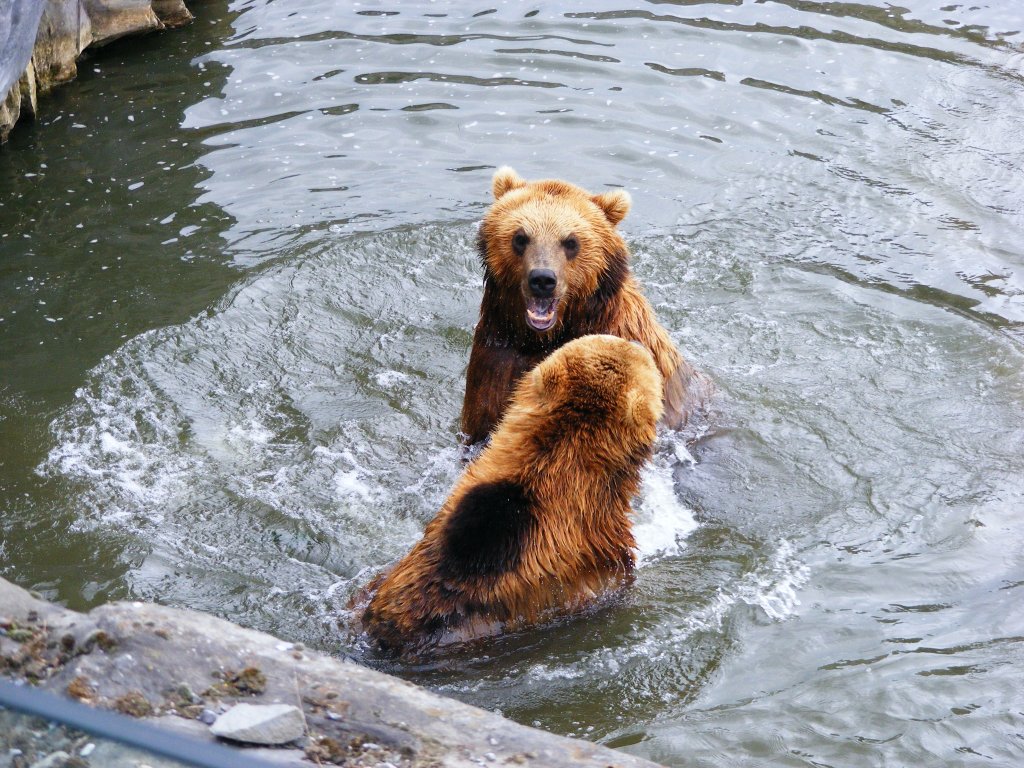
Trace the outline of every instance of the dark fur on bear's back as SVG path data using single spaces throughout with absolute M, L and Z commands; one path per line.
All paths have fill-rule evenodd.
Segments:
M 641 467 L 651 454 L 661 411 L 662 381 L 651 355 L 644 348 L 609 335 L 583 337 L 560 347 L 518 383 L 510 406 L 488 445 L 464 471 L 447 500 L 413 549 L 389 572 L 368 584 L 369 601 L 361 615 L 363 627 L 383 651 L 416 653 L 431 647 L 527 627 L 557 615 L 577 611 L 632 578 L 634 541 L 629 518 L 631 500 L 639 488 Z
M 589 334 L 609 334 L 640 342 L 650 350 L 664 379 L 665 423 L 680 428 L 709 395 L 711 383 L 684 360 L 656 318 L 630 271 L 628 249 L 615 227 L 629 210 L 629 196 L 622 189 L 594 196 L 571 184 L 555 180 L 527 182 L 506 167 L 494 174 L 494 202 L 482 222 L 478 244 L 484 272 L 484 291 L 469 363 L 461 423 L 465 443 L 472 444 L 485 439 L 501 417 L 517 380 L 547 355 L 570 340 Z M 554 325 L 539 330 L 528 321 L 533 300 L 528 278 L 534 268 L 545 268 L 557 277 Z M 521 253 L 516 251 L 515 238 L 525 238 L 528 244 Z M 567 247 L 570 241 L 578 244 L 574 250 Z
M 518 568 L 524 544 L 535 528 L 536 521 L 531 510 L 533 503 L 527 491 L 520 484 L 506 480 L 482 484 L 470 489 L 457 504 L 446 522 L 441 535 L 442 545 L 439 570 L 448 578 L 455 579 L 494 576 Z

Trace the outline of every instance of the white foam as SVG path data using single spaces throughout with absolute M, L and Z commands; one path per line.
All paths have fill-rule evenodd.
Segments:
M 177 451 L 179 418 L 167 404 L 159 401 L 140 366 L 120 358 L 107 357 L 100 366 L 92 386 L 78 389 L 74 405 L 52 424 L 56 445 L 36 470 L 40 475 L 66 478 L 86 485 L 79 498 L 83 514 L 75 524 L 76 529 L 87 529 L 101 523 L 120 524 L 135 518 L 155 523 L 162 522 L 167 503 L 189 485 L 190 478 L 202 473 L 194 458 Z M 145 343 L 139 338 L 133 344 Z
M 404 490 L 422 498 L 431 507 L 439 508 L 459 477 L 462 469 L 460 461 L 460 448 L 454 444 L 449 448 L 433 452 L 427 459 L 427 464 L 417 481 L 406 486 Z
M 684 615 L 673 618 L 668 616 L 657 626 L 650 628 L 645 636 L 598 649 L 577 657 L 573 661 L 540 662 L 512 671 L 516 677 L 524 673 L 535 679 L 547 681 L 584 679 L 593 680 L 596 675 L 615 675 L 632 662 L 637 661 L 651 668 L 677 663 L 679 654 L 684 653 L 696 633 L 721 631 L 725 619 L 737 604 L 745 604 L 760 608 L 770 621 L 783 621 L 795 612 L 799 604 L 798 591 L 808 578 L 809 568 L 799 559 L 790 541 L 781 540 L 766 561 L 734 582 L 723 586 L 702 606 Z M 441 687 L 442 690 L 465 690 L 459 683 Z M 491 683 L 481 680 L 475 687 L 482 688 Z
M 686 622 L 688 633 L 698 630 L 720 630 L 723 620 L 733 606 L 742 603 L 761 609 L 770 621 L 782 621 L 794 613 L 799 603 L 797 592 L 808 578 L 809 568 L 796 555 L 792 544 L 787 540 L 780 540 L 768 560 L 761 566 L 749 572 L 735 583 L 720 587 L 715 596 L 705 608 L 692 614 Z
M 334 475 L 335 489 L 341 497 L 354 497 L 359 500 L 368 502 L 380 495 L 377 491 L 379 486 L 371 481 L 371 473 L 358 462 L 351 451 L 345 450 L 337 454 L 337 458 L 347 463 L 349 468 L 337 470 Z
M 674 474 L 679 462 L 680 450 L 691 462 L 692 460 L 681 439 L 673 438 L 670 445 L 661 447 L 642 472 L 642 484 L 639 500 L 635 507 L 633 532 L 636 539 L 638 565 L 642 566 L 658 559 L 680 553 L 686 546 L 685 540 L 698 525 L 690 509 L 678 499 L 674 486 Z
M 794 613 L 799 605 L 798 591 L 807 581 L 810 571 L 809 567 L 799 559 L 791 542 L 782 539 L 778 545 L 765 569 L 752 572 L 735 589 L 736 598 L 761 609 L 771 621 L 781 621 Z
M 402 372 L 394 370 L 384 370 L 375 374 L 374 378 L 379 387 L 386 389 L 391 389 L 401 384 L 407 383 L 410 379 L 408 375 Z
M 345 471 L 339 471 L 334 475 L 335 487 L 340 496 L 347 497 L 356 497 L 365 501 L 370 501 L 373 497 L 373 493 L 372 489 L 365 481 L 359 469 L 352 469 Z
M 105 431 L 99 434 L 99 446 L 101 451 L 105 454 L 118 454 L 123 455 L 131 452 L 131 446 L 125 441 L 117 438 L 108 431 Z
M 267 445 L 274 439 L 275 433 L 264 425 L 255 419 L 251 419 L 247 424 L 236 424 L 230 428 L 230 434 L 234 437 L 238 438 L 247 443 L 258 445 Z
M 578 666 L 552 666 L 545 663 L 535 663 L 526 670 L 526 674 L 533 679 L 547 681 L 557 680 L 576 679 L 581 677 L 588 672 L 586 669 Z

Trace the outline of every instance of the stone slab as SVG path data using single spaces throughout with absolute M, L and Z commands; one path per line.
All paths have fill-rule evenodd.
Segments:
M 283 765 L 390 763 L 397 768 L 477 768 L 481 765 L 604 768 L 650 768 L 655 764 L 622 752 L 520 725 L 495 714 L 442 696 L 348 660 L 295 648 L 275 637 L 196 612 L 134 602 L 111 603 L 82 615 L 39 600 L 0 578 L 0 621 L 15 629 L 0 638 L 0 668 L 8 676 L 30 680 L 40 687 L 100 707 L 118 710 L 213 742 L 217 737 L 197 719 L 205 708 L 221 713 L 237 703 L 284 704 L 301 708 L 307 729 L 297 748 L 251 751 L 270 754 Z

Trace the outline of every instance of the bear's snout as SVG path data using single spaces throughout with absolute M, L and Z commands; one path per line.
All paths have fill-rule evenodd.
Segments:
M 528 279 L 528 284 L 531 294 L 537 298 L 549 298 L 554 294 L 557 283 L 557 277 L 554 271 L 550 269 L 534 269 L 529 272 Z

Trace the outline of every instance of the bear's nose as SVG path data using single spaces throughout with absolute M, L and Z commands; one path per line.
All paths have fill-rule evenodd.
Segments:
M 529 272 L 528 283 L 531 293 L 538 298 L 548 298 L 553 295 L 557 282 L 557 278 L 554 272 L 549 269 L 534 269 Z

